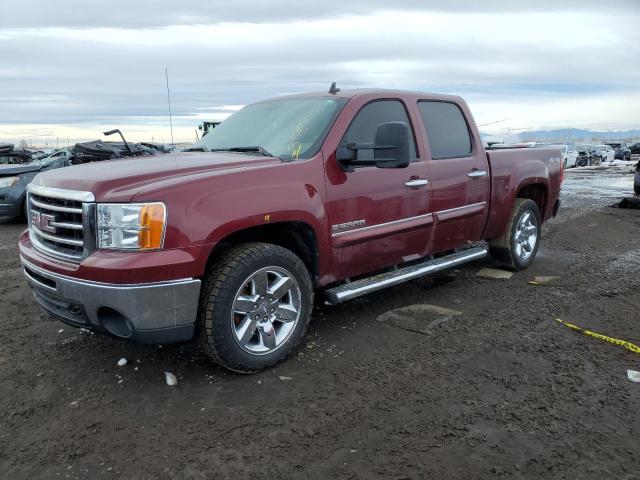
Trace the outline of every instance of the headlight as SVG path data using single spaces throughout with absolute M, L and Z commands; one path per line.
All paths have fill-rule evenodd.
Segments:
M 162 248 L 164 240 L 166 217 L 166 206 L 161 203 L 150 203 L 146 204 L 97 204 L 97 226 L 98 248 L 107 249 L 130 250 L 153 250 Z
M 16 185 L 19 183 L 20 179 L 19 177 L 4 177 L 0 178 L 0 187 L 11 187 Z

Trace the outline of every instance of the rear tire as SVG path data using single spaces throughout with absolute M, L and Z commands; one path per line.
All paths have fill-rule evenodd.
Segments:
M 517 198 L 514 203 L 512 212 L 507 223 L 507 227 L 502 235 L 490 241 L 490 253 L 493 259 L 504 266 L 516 270 L 526 269 L 533 261 L 537 253 L 540 241 L 540 234 L 541 216 L 536 203 L 529 199 Z
M 276 245 L 261 243 L 249 243 L 232 248 L 211 267 L 204 281 L 200 301 L 198 322 L 203 349 L 212 360 L 230 370 L 243 373 L 251 373 L 275 365 L 287 357 L 300 343 L 306 332 L 313 304 L 313 290 L 310 275 L 303 262 L 292 251 Z

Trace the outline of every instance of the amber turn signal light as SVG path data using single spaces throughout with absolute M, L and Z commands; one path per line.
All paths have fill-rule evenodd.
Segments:
M 162 248 L 165 227 L 166 213 L 165 206 L 160 203 L 156 203 L 143 206 L 140 212 L 140 230 L 138 236 L 138 245 L 140 249 L 158 249 Z

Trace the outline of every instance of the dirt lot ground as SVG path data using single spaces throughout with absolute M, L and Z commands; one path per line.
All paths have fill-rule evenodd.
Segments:
M 439 277 L 423 279 L 335 307 L 317 305 L 307 343 L 288 361 L 269 371 L 250 376 L 233 375 L 207 362 L 193 346 L 139 346 L 80 332 L 48 318 L 39 311 L 21 277 L 15 239 L 24 226 L 17 223 L 0 224 L 0 266 L 3 277 L 0 340 L 0 478 L 165 478 L 169 479 L 310 478 L 414 479 L 421 478 L 606 478 L 625 479 L 640 478 L 640 385 L 626 379 L 626 369 L 640 370 L 640 357 L 619 347 L 575 333 L 555 322 L 556 317 L 640 344 L 640 211 L 609 208 L 633 182 L 628 173 L 568 172 L 561 215 L 545 226 L 543 243 L 534 266 L 504 281 L 480 279 L 474 275 L 487 262 L 480 262 Z M 392 308 L 429 304 L 461 311 L 460 315 L 416 333 L 376 320 Z M 535 275 L 558 275 L 561 281 L 556 286 L 533 286 L 526 283 Z M 180 379 L 177 387 L 166 386 L 163 371 L 173 372 Z M 130 360 L 126 367 L 115 366 L 122 356 Z

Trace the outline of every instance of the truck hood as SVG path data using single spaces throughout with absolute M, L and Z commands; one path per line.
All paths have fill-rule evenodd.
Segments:
M 0 164 L 0 177 L 11 176 L 16 176 L 25 173 L 38 171 L 42 169 L 43 165 L 33 164 L 17 164 L 19 165 L 11 164 Z
M 95 195 L 97 201 L 122 202 L 130 201 L 136 194 L 152 188 L 157 184 L 177 179 L 184 181 L 191 176 L 197 178 L 206 175 L 220 175 L 248 169 L 263 168 L 281 163 L 280 159 L 239 153 L 221 152 L 185 152 L 96 162 L 44 172 L 36 176 L 33 183 L 44 186 L 91 192 Z

